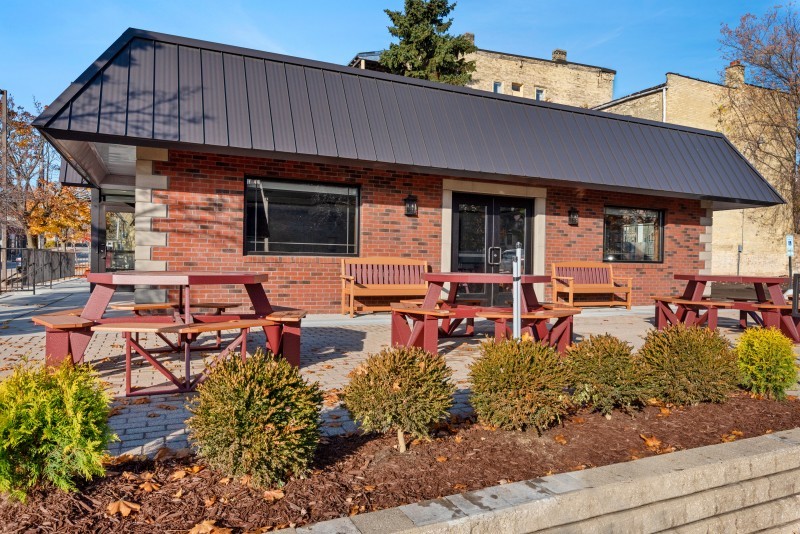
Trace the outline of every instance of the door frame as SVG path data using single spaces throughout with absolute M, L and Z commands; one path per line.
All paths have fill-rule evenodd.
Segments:
M 453 193 L 469 193 L 478 195 L 499 196 L 508 196 L 532 199 L 533 203 L 531 242 L 526 244 L 526 248 L 530 247 L 532 255 L 532 273 L 537 276 L 546 274 L 545 270 L 546 204 L 547 192 L 546 188 L 499 182 L 485 182 L 444 178 L 443 183 L 441 218 L 441 237 L 440 270 L 445 271 L 449 270 L 452 264 L 453 230 L 452 225 Z M 535 290 L 539 296 L 544 296 L 544 284 L 535 284 Z

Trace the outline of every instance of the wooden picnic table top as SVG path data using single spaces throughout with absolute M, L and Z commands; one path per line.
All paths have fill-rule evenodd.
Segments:
M 241 284 L 245 285 L 265 283 L 268 279 L 268 274 L 264 273 L 234 272 L 179 271 L 121 271 L 110 273 L 89 273 L 86 278 L 90 283 L 114 285 L 143 285 L 166 286 L 215 285 L 230 284 Z
M 513 282 L 512 274 L 508 273 L 482 273 L 460 272 L 435 272 L 422 275 L 424 280 L 434 283 L 444 283 L 451 282 L 470 283 L 509 284 Z M 525 284 L 548 283 L 551 281 L 551 277 L 542 275 L 521 275 L 521 282 Z
M 726 275 L 711 275 L 689 274 L 675 274 L 673 279 L 694 282 L 715 282 L 730 283 L 757 284 L 761 283 L 766 284 L 780 284 L 789 283 L 790 279 L 786 277 L 752 276 Z

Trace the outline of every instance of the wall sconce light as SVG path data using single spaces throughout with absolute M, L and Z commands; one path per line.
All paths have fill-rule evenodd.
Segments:
M 409 194 L 404 200 L 405 204 L 405 216 L 410 217 L 416 217 L 418 214 L 418 208 L 417 197 L 413 195 Z
M 568 224 L 571 226 L 578 226 L 579 220 L 579 213 L 577 209 L 573 207 L 569 209 L 568 214 Z

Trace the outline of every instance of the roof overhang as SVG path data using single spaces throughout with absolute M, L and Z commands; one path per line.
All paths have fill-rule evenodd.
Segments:
M 420 173 L 562 186 L 711 201 L 716 209 L 768 206 L 785 202 L 776 191 L 720 133 L 480 91 L 146 31 L 129 29 L 39 116 L 34 124 L 88 183 L 99 186 L 132 178 L 112 169 L 107 147 L 147 147 L 407 170 Z

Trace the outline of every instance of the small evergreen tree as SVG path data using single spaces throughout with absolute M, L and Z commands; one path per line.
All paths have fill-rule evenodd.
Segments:
M 381 55 L 380 62 L 390 73 L 416 78 L 463 86 L 471 80 L 471 74 L 475 69 L 475 61 L 465 61 L 464 55 L 477 50 L 473 42 L 465 35 L 453 36 L 447 33 L 452 24 L 452 18 L 446 18 L 457 5 L 446 0 L 405 0 L 404 12 L 399 11 L 385 10 L 393 25 L 388 28 L 391 35 L 399 39 L 399 43 L 390 45 L 389 49 Z

